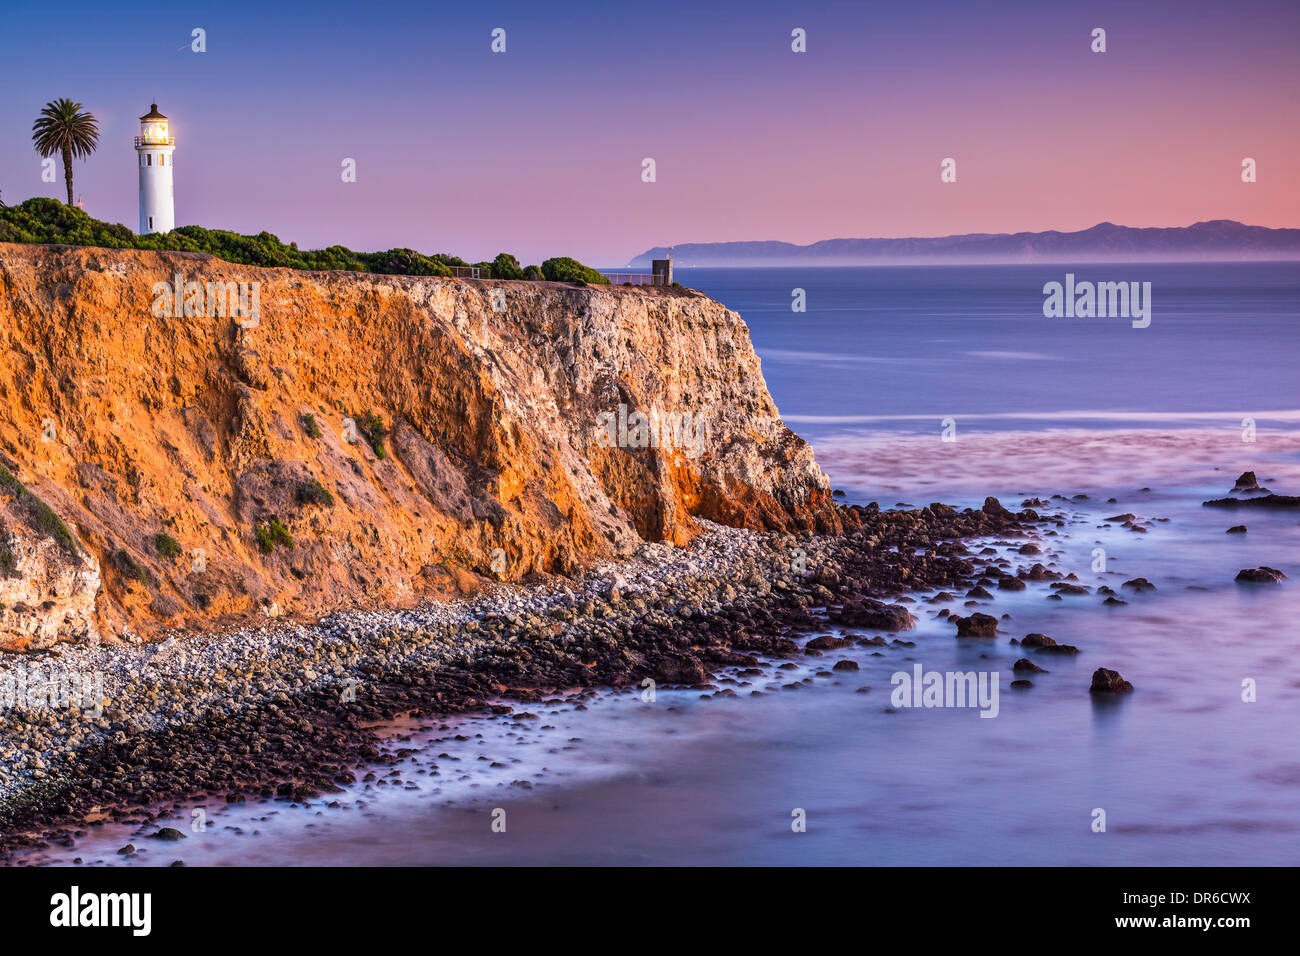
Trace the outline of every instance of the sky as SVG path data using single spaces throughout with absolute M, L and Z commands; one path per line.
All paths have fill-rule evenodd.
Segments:
M 0 189 L 10 205 L 34 195 L 64 196 L 63 177 L 45 184 L 29 132 L 42 105 L 60 96 L 76 99 L 100 119 L 100 146 L 88 161 L 74 163 L 75 188 L 94 217 L 138 226 L 137 174 L 132 139 L 152 101 L 172 120 L 177 223 L 277 235 L 307 248 L 339 243 L 362 251 L 404 246 L 477 260 L 512 251 L 525 264 L 564 254 L 601 267 L 621 265 L 649 247 L 676 243 L 773 239 L 802 243 L 837 237 L 891 237 L 1081 229 L 1105 220 L 1131 226 L 1177 226 L 1217 218 L 1275 227 L 1300 227 L 1300 2 L 1279 0 L 1082 3 L 699 3 L 267 3 L 69 3 L 6 9 L 0 28 Z M 1240 181 L 1244 157 L 1256 159 L 1258 182 Z M 957 182 L 940 182 L 940 163 L 955 158 Z M 1096 27 L 1106 29 L 1106 53 L 1090 51 Z M 791 51 L 793 29 L 806 30 L 806 53 Z M 206 53 L 191 50 L 193 29 L 205 30 Z M 356 160 L 356 182 L 342 182 L 342 162 Z M 495 28 L 505 29 L 505 53 L 490 50 Z M 655 162 L 655 182 L 643 182 L 644 159 Z

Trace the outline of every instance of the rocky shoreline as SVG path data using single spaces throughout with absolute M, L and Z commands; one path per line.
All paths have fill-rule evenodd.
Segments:
M 306 800 L 354 781 L 353 768 L 383 758 L 372 724 L 404 714 L 427 715 L 472 710 L 499 696 L 535 702 L 563 689 L 637 684 L 648 678 L 662 685 L 702 684 L 714 668 L 801 653 L 792 636 L 831 626 L 897 631 L 911 627 L 908 591 L 976 588 L 1014 577 L 991 559 L 969 553 L 961 539 L 1023 535 L 1062 518 L 1026 508 L 1015 513 L 989 498 L 983 508 L 960 511 L 939 503 L 914 511 L 880 511 L 876 506 L 844 508 L 855 530 L 839 535 L 757 532 L 712 525 L 688 548 L 646 543 L 631 561 L 598 565 L 579 582 L 554 582 L 533 588 L 498 586 L 470 601 L 399 611 L 353 612 L 328 616 L 315 624 L 278 622 L 267 627 L 132 646 L 61 645 L 5 664 L 103 678 L 103 712 L 56 706 L 0 710 L 0 854 L 57 843 L 71 847 L 86 827 L 105 820 L 152 821 L 159 804 L 202 796 L 236 802 L 248 794 Z M 1054 575 L 1037 565 L 1021 575 Z

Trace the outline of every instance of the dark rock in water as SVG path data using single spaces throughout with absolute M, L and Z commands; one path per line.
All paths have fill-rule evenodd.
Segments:
M 1002 517 L 1010 516 L 1010 512 L 1002 505 L 996 497 L 988 496 L 985 500 L 983 507 L 984 513 L 991 516 Z
M 121 848 L 117 851 L 118 855 L 131 855 L 135 853 L 136 849 L 133 844 L 128 844 Z
M 1131 588 L 1140 593 L 1147 591 L 1153 591 L 1157 588 L 1144 577 L 1139 577 L 1122 583 L 1122 587 Z
M 992 594 L 983 587 L 981 586 L 976 586 L 968 591 L 966 596 L 972 598 L 992 599 Z
M 1034 686 L 1031 680 L 1025 679 L 1017 679 L 1010 682 L 1010 687 L 1017 689 L 1028 689 Z
M 812 639 L 805 644 L 806 649 L 817 650 L 831 650 L 838 649 L 849 646 L 852 642 L 843 638 L 837 637 L 830 635 L 824 635 Z
M 1022 591 L 1028 587 L 1024 581 L 1011 575 L 1006 575 L 999 579 L 998 586 L 999 590 L 1014 591 Z
M 848 604 L 832 615 L 832 619 L 837 623 L 853 627 L 866 627 L 887 630 L 906 630 L 915 627 L 915 619 L 905 607 L 896 604 L 892 605 L 864 597 L 858 602 Z
M 843 659 L 835 663 L 832 668 L 833 671 L 842 671 L 855 672 L 859 670 L 859 664 L 853 660 Z
M 1238 525 L 1229 528 L 1225 533 L 1230 534 L 1243 534 L 1247 533 L 1247 526 L 1243 525 Z
M 1018 548 L 1018 553 L 1024 555 L 1036 555 L 1041 553 L 1039 546 L 1033 543 L 1027 543 Z
M 966 618 L 954 616 L 950 620 L 956 623 L 957 627 L 956 637 L 961 638 L 975 637 L 980 638 L 992 638 L 997 636 L 997 619 L 989 615 L 977 612 Z
M 1253 471 L 1246 471 L 1239 476 L 1234 485 L 1234 490 L 1241 490 L 1252 489 L 1258 487 L 1257 477 Z
M 1051 586 L 1058 594 L 1067 595 L 1086 595 L 1090 592 L 1088 587 L 1081 585 L 1059 583 L 1055 583 Z
M 832 493 L 833 497 L 837 497 L 840 498 L 845 497 L 845 492 L 839 489 L 835 489 Z
M 1046 673 L 1046 671 L 1034 662 L 1026 658 L 1020 658 L 1013 665 L 1013 671 L 1018 672 L 1041 672 Z
M 181 860 L 175 860 L 168 866 L 173 867 L 182 867 L 186 864 Z
M 1123 679 L 1119 672 L 1099 667 L 1092 675 L 1090 693 L 1127 693 L 1133 691 L 1133 684 Z
M 1038 633 L 1031 633 L 1026 635 L 1021 645 L 1029 648 L 1038 647 L 1052 646 L 1056 645 L 1056 641 L 1048 636 Z
M 1118 515 L 1112 516 L 1103 520 L 1110 522 L 1131 522 L 1136 520 L 1137 516 L 1131 512 Z
M 1058 572 L 1052 571 L 1047 568 L 1041 563 L 1036 563 L 1026 572 L 1022 572 L 1021 576 L 1026 579 L 1032 581 L 1037 581 L 1058 580 L 1062 575 Z
M 1104 605 L 1114 606 L 1127 605 L 1128 602 L 1113 596 L 1109 596 L 1101 603 Z
M 186 839 L 185 834 L 175 828 L 165 827 L 152 834 L 152 838 L 167 841 L 174 841 Z
M 1257 568 L 1240 570 L 1235 579 L 1237 582 L 1260 583 L 1279 583 L 1287 579 L 1286 575 L 1279 570 L 1264 565 Z
M 1269 494 L 1261 497 L 1244 499 L 1232 498 L 1215 499 L 1203 502 L 1203 506 L 1228 508 L 1247 507 L 1278 508 L 1300 508 L 1300 496 L 1293 496 Z
M 1065 644 L 1053 644 L 1039 648 L 1041 653 L 1050 654 L 1057 654 L 1069 656 L 1074 656 L 1081 652 L 1077 646 Z

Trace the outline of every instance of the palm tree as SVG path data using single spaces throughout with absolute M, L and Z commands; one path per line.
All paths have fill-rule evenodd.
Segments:
M 97 121 L 93 115 L 83 111 L 82 105 L 64 97 L 46 104 L 33 126 L 33 141 L 36 149 L 42 157 L 48 157 L 60 152 L 62 159 L 69 206 L 74 204 L 72 161 L 74 157 L 87 158 L 97 148 L 98 132 Z

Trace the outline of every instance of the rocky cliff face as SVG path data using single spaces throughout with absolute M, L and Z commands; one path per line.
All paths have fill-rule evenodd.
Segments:
M 0 648 L 39 647 L 56 640 L 146 635 L 161 626 L 208 627 L 258 614 L 312 615 L 347 607 L 400 606 L 473 588 L 482 582 L 578 572 L 586 562 L 629 554 L 642 539 L 687 543 L 697 531 L 696 517 L 755 528 L 838 531 L 842 519 L 808 446 L 781 423 L 740 317 L 702 294 L 686 291 L 265 270 L 187 254 L 0 244 L 0 460 L 12 480 L 0 483 Z M 246 283 L 245 315 L 231 316 L 220 283 Z

